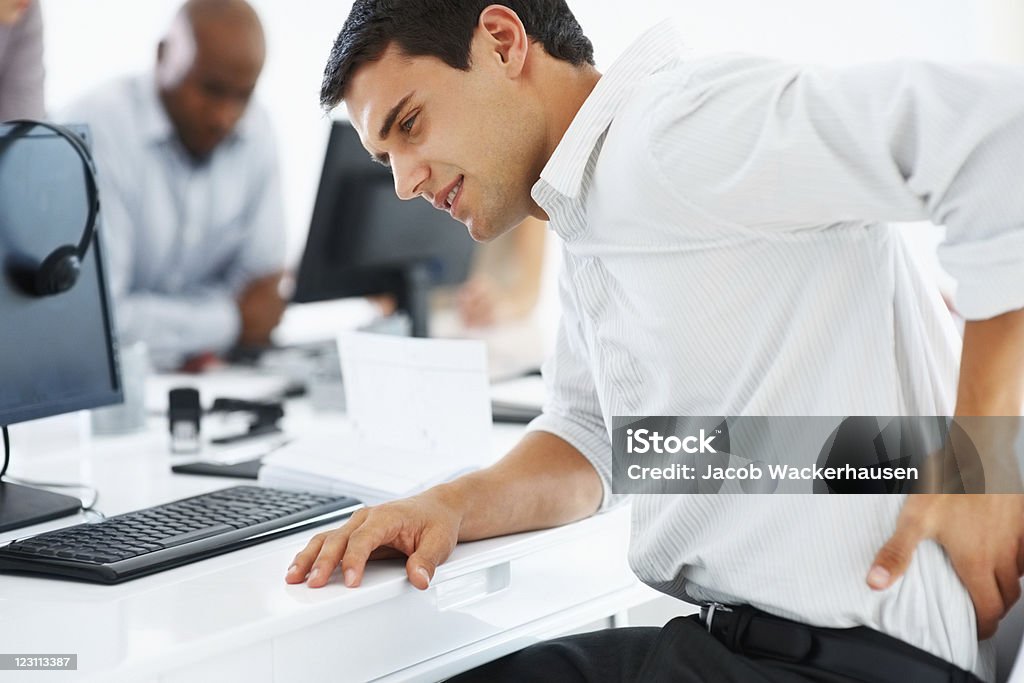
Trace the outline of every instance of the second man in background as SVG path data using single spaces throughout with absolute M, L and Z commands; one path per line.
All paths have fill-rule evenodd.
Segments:
M 265 38 L 257 13 L 243 0 L 190 0 L 179 11 L 158 50 L 155 73 L 121 79 L 90 94 L 69 108 L 64 119 L 89 123 L 99 172 L 113 292 L 123 341 L 145 341 L 156 368 L 174 369 L 239 345 L 263 345 L 279 321 L 285 304 L 278 292 L 284 257 L 284 220 L 277 155 L 269 120 L 262 108 L 250 102 L 265 60 Z

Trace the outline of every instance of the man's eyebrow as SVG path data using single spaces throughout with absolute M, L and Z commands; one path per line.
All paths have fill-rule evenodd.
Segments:
M 414 93 L 409 93 L 396 104 L 388 113 L 384 120 L 384 122 L 379 131 L 378 135 L 381 140 L 386 140 L 392 128 L 402 109 L 408 102 L 412 98 Z

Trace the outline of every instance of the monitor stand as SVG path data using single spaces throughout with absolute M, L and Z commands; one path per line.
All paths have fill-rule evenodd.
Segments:
M 0 482 L 0 533 L 74 514 L 81 510 L 82 502 L 77 498 L 35 488 L 4 482 Z
M 396 293 L 397 309 L 404 311 L 408 314 L 411 322 L 411 337 L 428 337 L 429 303 L 429 298 L 431 287 L 431 270 L 425 262 L 408 263 L 398 271 L 398 285 Z

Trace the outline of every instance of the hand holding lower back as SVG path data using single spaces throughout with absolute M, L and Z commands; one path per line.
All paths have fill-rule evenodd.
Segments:
M 868 585 L 877 590 L 887 589 L 906 571 L 916 547 L 922 540 L 933 539 L 944 548 L 975 606 L 979 639 L 985 639 L 994 634 L 1000 621 L 1021 595 L 1020 578 L 1024 570 L 1024 495 L 1015 494 L 951 495 L 910 495 L 904 504 L 893 535 L 877 555 L 868 576 Z

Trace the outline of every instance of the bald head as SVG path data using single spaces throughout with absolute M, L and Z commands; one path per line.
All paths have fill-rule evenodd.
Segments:
M 190 0 L 181 8 L 181 12 L 192 27 L 198 46 L 213 49 L 226 43 L 231 47 L 248 50 L 262 54 L 265 48 L 262 25 L 254 9 L 244 0 Z
M 161 99 L 183 145 L 196 158 L 206 158 L 230 134 L 244 113 L 261 71 L 265 57 L 265 40 L 259 17 L 245 0 L 189 0 L 177 13 L 164 39 L 159 45 L 156 74 Z
M 257 13 L 245 0 L 189 0 L 182 6 L 181 11 L 187 14 L 194 24 L 207 19 L 226 21 L 230 23 L 243 24 L 256 29 L 260 29 L 260 22 Z

